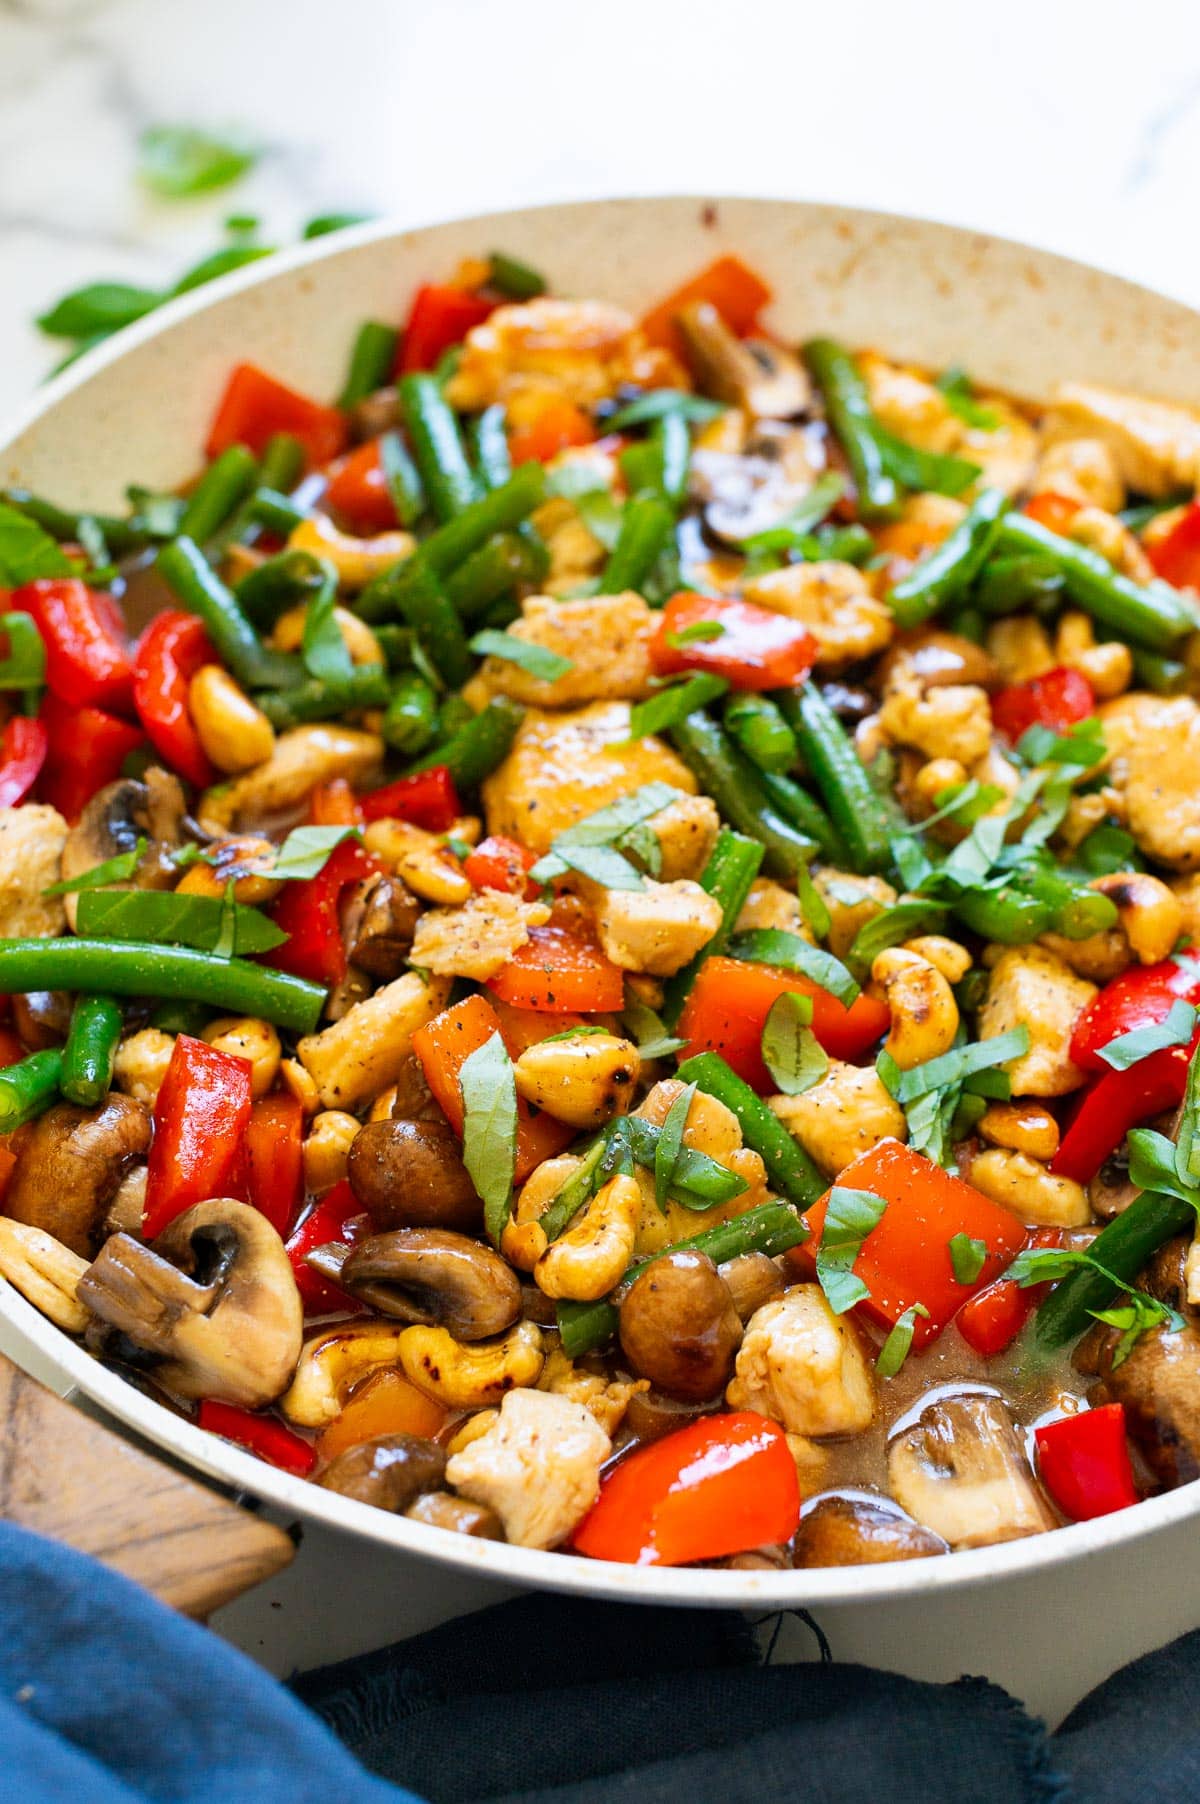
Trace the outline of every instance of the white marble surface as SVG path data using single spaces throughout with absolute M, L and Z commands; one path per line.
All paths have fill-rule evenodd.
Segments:
M 418 221 L 538 200 L 666 190 L 795 194 L 933 215 L 1049 245 L 1200 303 L 1194 179 L 1200 153 L 1200 44 L 1194 0 L 1145 0 L 1135 13 L 1109 0 L 1011 0 L 1002 8 L 926 0 L 902 8 L 856 0 L 820 7 L 797 0 L 613 0 L 587 9 L 561 0 L 104 0 L 0 0 L 0 415 L 27 393 L 56 355 L 29 322 L 65 288 L 102 277 L 162 283 L 214 243 L 230 208 L 261 214 L 266 231 L 288 240 L 312 212 L 351 208 Z M 939 1679 L 985 1671 L 1053 1719 L 1120 1662 L 1200 1621 L 1200 1578 L 1189 1525 L 1121 1560 L 944 1601 L 934 1616 L 921 1606 L 821 1612 L 836 1654 Z M 290 1573 L 221 1615 L 220 1628 L 279 1672 L 377 1645 L 492 1596 L 477 1585 L 311 1530 Z M 269 147 L 261 165 L 240 187 L 204 201 L 164 204 L 141 195 L 131 177 L 138 128 L 162 120 L 246 126 Z M 808 1651 L 798 1624 L 788 1635 L 796 1658 Z

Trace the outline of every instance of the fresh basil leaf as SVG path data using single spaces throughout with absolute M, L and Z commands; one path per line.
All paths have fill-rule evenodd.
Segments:
M 603 1167 L 609 1148 L 607 1135 L 601 1133 L 582 1156 L 581 1163 L 569 1176 L 539 1219 L 539 1223 L 548 1242 L 553 1242 L 564 1232 L 573 1217 L 610 1173 L 605 1173 Z
M 569 868 L 610 890 L 639 891 L 645 889 L 645 878 L 620 852 L 609 846 L 567 846 L 558 854 L 563 863 Z M 536 877 L 537 865 L 530 874 Z
M 743 549 L 749 557 L 772 552 L 804 551 L 804 543 L 846 492 L 846 480 L 838 471 L 826 471 L 814 484 L 801 501 L 771 527 L 750 535 L 742 543 Z
M 726 411 L 724 404 L 684 391 L 669 389 L 660 389 L 646 392 L 607 418 L 604 423 L 605 432 L 624 432 L 632 427 L 659 421 L 672 414 L 690 423 L 707 424 Z
M 855 1276 L 852 1269 L 865 1240 L 880 1221 L 887 1207 L 885 1199 L 866 1191 L 836 1185 L 831 1189 L 819 1247 L 815 1257 L 817 1277 L 833 1312 L 840 1315 L 872 1294 L 864 1282 Z
M 954 1276 L 957 1283 L 964 1285 L 973 1284 L 984 1268 L 988 1255 L 988 1247 L 984 1240 L 970 1237 L 963 1232 L 958 1232 L 949 1240 L 948 1247 Z
M 661 812 L 680 797 L 682 791 L 662 781 L 645 785 L 590 815 L 555 837 L 548 852 L 531 869 L 529 875 L 537 883 L 549 882 L 571 868 L 576 850 L 581 847 L 613 847 L 631 828 Z M 642 887 L 639 875 L 637 884 L 626 887 Z
M 1060 734 L 1041 724 L 1032 725 L 1020 738 L 1015 749 L 1024 762 L 1032 766 L 1057 765 L 1092 767 L 1108 756 L 1102 721 L 1093 715 L 1071 725 Z
M 354 664 L 335 613 L 338 603 L 337 574 L 333 566 L 322 559 L 321 564 L 324 576 L 321 586 L 305 607 L 301 652 L 304 665 L 309 674 L 327 683 L 343 682 L 352 675 Z
M 1200 1209 L 1200 1194 L 1182 1179 L 1177 1168 L 1177 1145 L 1165 1135 L 1149 1128 L 1134 1128 L 1127 1133 L 1129 1181 L 1139 1190 L 1164 1192 L 1192 1202 Z
M 704 1210 L 743 1194 L 748 1187 L 746 1180 L 706 1154 L 683 1143 L 676 1154 L 671 1177 L 671 1194 L 682 1206 L 694 1210 Z M 657 1147 L 661 1129 L 641 1116 L 633 1115 L 620 1118 L 619 1131 L 633 1159 L 648 1170 L 655 1170 Z
M 178 535 L 186 503 L 182 497 L 146 489 L 137 485 L 131 485 L 125 490 L 133 512 L 133 523 L 140 532 L 153 539 L 169 539 Z
M 518 1126 L 517 1097 L 512 1063 L 498 1031 L 466 1058 L 460 1069 L 459 1081 L 463 1105 L 462 1160 L 484 1204 L 485 1227 L 491 1240 L 498 1246 L 511 1211 Z
M 1180 1180 L 1190 1187 L 1200 1185 L 1200 1050 L 1190 1060 L 1185 1092 L 1176 1139 L 1175 1167 Z
M 923 1304 L 915 1303 L 907 1308 L 896 1321 L 885 1340 L 876 1359 L 876 1370 L 882 1378 L 895 1377 L 903 1367 L 912 1345 L 917 1317 L 929 1319 L 930 1311 Z
M 149 127 L 141 133 L 138 146 L 138 172 L 144 183 L 160 196 L 170 199 L 186 198 L 212 192 L 233 183 L 253 166 L 261 153 L 240 138 L 220 135 L 197 127 L 162 125 Z
M 661 1213 L 666 1215 L 672 1177 L 682 1146 L 687 1119 L 697 1086 L 693 1081 L 675 1097 L 663 1121 L 655 1150 L 654 1169 L 655 1201 Z
M 569 673 L 574 667 L 571 660 L 547 648 L 508 632 L 486 629 L 474 635 L 470 642 L 470 649 L 481 657 L 489 656 L 515 665 L 536 679 L 551 682 Z
M 997 412 L 974 398 L 969 377 L 961 367 L 955 366 L 941 373 L 935 384 L 943 395 L 951 412 L 966 424 L 976 429 L 991 432 L 996 430 L 1000 423 L 1000 417 Z
M 1077 1268 L 1095 1264 L 1081 1249 L 1028 1247 L 1019 1252 L 1005 1272 L 1004 1277 L 1024 1288 L 1045 1282 L 1057 1283 Z
M 300 827 L 290 832 L 280 848 L 270 874 L 273 878 L 288 880 L 309 880 L 319 874 L 334 849 L 346 839 L 357 836 L 358 829 L 349 825 Z
M 1197 1011 L 1193 1005 L 1181 999 L 1176 999 L 1163 1020 L 1134 1029 L 1116 1037 L 1098 1050 L 1098 1056 L 1114 1070 L 1124 1071 L 1155 1052 L 1189 1042 L 1196 1027 Z
M 175 298 L 274 253 L 275 246 L 255 246 L 235 244 L 213 252 L 188 268 L 175 283 L 165 298 Z
M 371 221 L 375 216 L 370 214 L 349 212 L 335 212 L 315 216 L 306 223 L 302 232 L 302 239 L 308 241 Z
M 812 945 L 797 935 L 781 929 L 759 929 L 736 936 L 727 947 L 729 956 L 749 962 L 763 963 L 800 973 L 825 990 L 846 1007 L 850 1006 L 860 993 L 860 986 L 845 965 L 826 950 Z
M 634 996 L 627 986 L 622 1024 L 627 1034 L 635 1043 L 640 1059 L 646 1061 L 666 1057 L 684 1047 L 688 1042 L 669 1034 L 660 1016 Z
M 145 837 L 139 837 L 131 850 L 117 855 L 92 867 L 74 878 L 57 882 L 41 892 L 44 898 L 82 892 L 132 880 L 149 843 Z
M 761 1051 L 764 1064 L 780 1092 L 789 1096 L 802 1094 L 821 1081 L 828 1069 L 828 1058 L 811 1030 L 812 1000 L 790 992 L 783 992 L 769 1008 L 761 1036 Z
M 848 960 L 855 968 L 868 969 L 880 952 L 920 935 L 939 932 L 946 922 L 950 910 L 935 902 L 918 899 L 900 901 L 867 921 L 858 931 L 848 953 Z M 855 900 L 862 900 L 861 895 L 856 895 Z
M 961 1086 L 951 1085 L 925 1094 L 906 1105 L 905 1112 L 908 1129 L 908 1143 L 911 1149 L 922 1154 L 944 1169 L 953 1170 L 952 1151 L 953 1127 L 961 1099 Z
M 724 636 L 726 630 L 723 624 L 716 620 L 703 619 L 696 621 L 677 631 L 669 631 L 665 636 L 665 643 L 673 649 L 681 649 L 693 643 L 701 643 L 714 641 Z
M 981 466 L 953 455 L 933 453 L 907 443 L 874 422 L 872 430 L 885 472 L 904 488 L 916 493 L 927 491 L 955 497 L 971 486 L 982 473 Z
M 161 304 L 164 297 L 160 291 L 120 283 L 102 282 L 88 285 L 69 292 L 36 319 L 37 327 L 48 336 L 76 339 L 97 335 L 106 336 L 136 321 Z
M 238 949 L 238 906 L 236 902 L 236 879 L 231 878 L 226 884 L 221 900 L 221 910 L 217 938 L 212 950 L 214 956 L 228 959 L 234 956 Z
M 602 1026 L 591 1024 L 581 1024 L 547 1036 L 536 1043 L 540 1046 L 586 1037 L 607 1036 L 610 1030 Z
M 1131 1354 L 1139 1338 L 1146 1332 L 1164 1326 L 1171 1332 L 1180 1332 L 1185 1326 L 1184 1316 L 1144 1292 L 1131 1292 L 1124 1303 L 1107 1309 L 1087 1312 L 1097 1321 L 1122 1331 L 1111 1356 L 1111 1370 L 1117 1370 Z
M 79 895 L 76 930 L 80 936 L 157 944 L 179 944 L 214 953 L 231 937 L 234 946 L 228 956 L 268 951 L 284 943 L 288 936 L 256 908 L 232 903 L 232 923 L 225 901 L 210 897 L 159 891 L 130 891 L 107 889 L 87 889 Z
M 978 1072 L 1023 1056 L 1030 1044 L 1029 1028 L 1023 1025 L 993 1038 L 962 1046 L 899 1073 L 893 1093 L 897 1101 L 904 1104 L 951 1084 L 956 1084 Z
M 1076 849 L 1075 858 L 1088 875 L 1106 875 L 1137 868 L 1133 861 L 1136 850 L 1136 843 L 1130 834 L 1115 826 L 1100 826 L 1093 830 Z
M 661 733 L 725 694 L 729 687 L 728 682 L 714 673 L 698 672 L 660 689 L 647 699 L 635 704 L 631 710 L 628 744 L 649 735 Z
M 34 618 L 25 612 L 13 611 L 0 618 L 0 641 L 7 640 L 8 654 L 0 663 L 0 689 L 31 690 L 40 688 L 45 681 L 46 659 L 45 646 Z
M 811 867 L 802 863 L 796 870 L 797 897 L 804 922 L 817 942 L 825 940 L 829 935 L 832 925 L 832 916 L 825 900 L 812 878 Z
M 15 589 L 33 580 L 73 575 L 74 567 L 53 538 L 33 520 L 5 503 L 0 503 L 0 587 Z

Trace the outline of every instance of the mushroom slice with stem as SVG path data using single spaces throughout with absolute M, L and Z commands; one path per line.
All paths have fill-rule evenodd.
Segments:
M 772 421 L 759 421 L 739 454 L 697 449 L 692 456 L 689 486 L 692 496 L 702 504 L 705 528 L 718 539 L 738 547 L 748 538 L 779 525 L 807 496 L 824 465 L 824 446 L 811 429 Z
M 43 1230 L 78 1254 L 91 1258 L 107 1211 L 128 1171 L 145 1158 L 151 1142 L 151 1120 L 147 1107 L 130 1097 L 112 1092 L 98 1108 L 86 1110 L 69 1103 L 57 1103 L 25 1130 L 4 1203 L 4 1213 L 17 1221 Z
M 910 1515 L 956 1549 L 983 1546 L 1039 1533 L 1054 1526 L 1053 1518 L 1039 1493 L 1003 1399 L 983 1391 L 944 1395 L 926 1406 L 914 1421 L 894 1436 L 888 1450 L 889 1486 L 893 1497 Z
M 179 780 L 157 766 L 150 766 L 141 779 L 123 778 L 105 786 L 94 795 L 66 839 L 61 860 L 62 879 L 70 881 L 118 856 L 134 852 L 140 839 L 148 842 L 134 877 L 105 887 L 120 889 L 168 889 L 174 887 L 180 874 L 169 855 L 182 843 L 186 804 Z M 71 892 L 64 899 L 69 925 L 75 929 L 77 895 Z
M 396 1513 L 406 1510 L 421 1494 L 439 1490 L 444 1480 L 446 1453 L 433 1442 L 401 1433 L 367 1441 L 347 1450 L 332 1461 L 316 1480 L 320 1485 L 343 1496 Z
M 811 400 L 811 385 L 805 368 L 794 355 L 770 340 L 740 339 L 731 332 L 715 305 L 701 301 L 683 307 L 676 319 L 685 342 L 688 358 L 704 390 L 757 418 L 788 419 L 806 410 Z
M 277 1399 L 291 1380 L 302 1348 L 302 1307 L 291 1266 L 280 1237 L 257 1209 L 230 1198 L 216 1198 L 194 1205 L 171 1223 L 150 1248 L 121 1233 L 113 1234 L 77 1285 L 78 1300 L 144 1351 L 161 1358 L 154 1375 L 168 1389 L 183 1397 L 220 1400 L 255 1410 Z
M 436 1228 L 402 1228 L 362 1240 L 342 1263 L 338 1280 L 345 1289 L 384 1315 L 409 1323 L 443 1325 L 458 1341 L 473 1342 L 503 1333 L 521 1316 L 521 1284 L 510 1266 L 491 1248 L 460 1234 Z

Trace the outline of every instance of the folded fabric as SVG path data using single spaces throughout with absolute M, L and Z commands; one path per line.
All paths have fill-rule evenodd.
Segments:
M 289 1691 L 235 1650 L 82 1555 L 0 1523 L 0 1801 L 28 1804 L 346 1804 L 484 1804 L 705 1804 L 853 1804 L 900 1795 L 932 1804 L 1160 1804 L 1200 1796 L 1200 1631 L 1133 1664 L 1090 1694 L 1052 1739 L 1004 1691 L 978 1678 L 937 1687 L 854 1665 L 763 1665 L 760 1640 L 740 1617 L 720 1613 L 649 1610 L 544 1595 L 518 1599 L 367 1656 L 300 1677 Z

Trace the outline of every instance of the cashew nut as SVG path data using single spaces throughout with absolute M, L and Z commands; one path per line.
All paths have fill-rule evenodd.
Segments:
M 525 1049 L 515 1064 L 516 1089 L 527 1102 L 580 1129 L 600 1127 L 629 1103 L 639 1070 L 637 1049 L 630 1041 L 610 1034 L 595 1034 L 537 1043 Z
M 278 1404 L 284 1416 L 303 1427 L 323 1428 L 338 1416 L 352 1388 L 377 1370 L 395 1366 L 399 1358 L 402 1336 L 411 1331 L 394 1322 L 373 1321 L 344 1324 L 320 1332 L 305 1342 L 291 1385 Z
M 1091 1220 L 1091 1211 L 1084 1188 L 1072 1180 L 1051 1174 L 1045 1166 L 1023 1152 L 994 1148 L 981 1154 L 970 1162 L 970 1180 L 975 1188 L 1029 1225 L 1061 1227 L 1083 1226 Z
M 204 750 L 217 769 L 226 774 L 241 773 L 271 757 L 276 737 L 272 723 L 222 666 L 215 664 L 201 666 L 192 678 L 188 690 L 188 712 Z
M 959 943 L 942 935 L 924 935 L 905 942 L 902 949 L 922 958 L 935 967 L 950 984 L 958 983 L 970 968 L 972 961 L 969 951 Z
M 583 1161 L 573 1155 L 563 1155 L 544 1162 L 534 1170 L 520 1191 L 501 1238 L 500 1250 L 509 1263 L 521 1271 L 532 1272 L 549 1243 L 539 1220 Z
M 1127 645 L 1115 640 L 1097 644 L 1091 618 L 1080 610 L 1068 610 L 1060 617 L 1055 640 L 1055 655 L 1059 664 L 1077 670 L 1087 679 L 1098 700 L 1107 700 L 1119 696 L 1129 688 L 1133 673 L 1132 653 Z
M 394 870 L 414 893 L 429 902 L 453 907 L 464 902 L 472 895 L 472 887 L 457 860 L 438 836 L 408 823 L 389 818 L 370 823 L 363 835 L 366 847 Z
M 413 1326 L 402 1330 L 397 1344 L 404 1373 L 418 1388 L 450 1408 L 473 1409 L 497 1404 L 508 1391 L 537 1384 L 544 1361 L 542 1335 L 534 1322 L 521 1321 L 496 1341 L 463 1345 L 441 1327 Z
M 880 953 L 872 964 L 872 980 L 883 988 L 891 1013 L 891 1024 L 884 1048 L 902 1069 L 912 1068 L 951 1049 L 959 1023 L 958 1007 L 947 979 L 936 966 L 917 954 L 895 946 Z
M 573 1226 L 545 1250 L 534 1269 L 535 1281 L 546 1296 L 591 1302 L 602 1298 L 620 1281 L 632 1258 L 641 1211 L 641 1192 L 634 1178 L 618 1174 L 601 1187 Z
M 1177 943 L 1183 929 L 1183 909 L 1179 898 L 1159 879 L 1142 872 L 1117 872 L 1094 878 L 1089 886 L 1110 898 L 1117 908 L 1119 924 L 1124 931 L 1131 949 L 1142 964 L 1153 964 L 1165 959 Z
M 356 1117 L 343 1110 L 325 1110 L 313 1117 L 303 1145 L 303 1165 L 305 1189 L 315 1195 L 323 1195 L 346 1176 L 349 1150 L 361 1127 Z
M 271 1088 L 279 1071 L 281 1059 L 281 1041 L 272 1023 L 253 1017 L 221 1017 L 204 1027 L 201 1037 L 216 1049 L 249 1062 L 252 1069 L 252 1095 L 255 1100 L 262 1098 Z
M 371 538 L 357 538 L 339 531 L 328 519 L 314 516 L 307 519 L 294 529 L 288 540 L 288 549 L 306 551 L 331 563 L 336 569 L 340 586 L 349 589 L 362 588 L 376 575 L 386 570 L 411 553 L 415 542 L 410 534 L 402 531 L 389 531 Z M 376 644 L 374 657 L 370 661 L 383 661 Z
M 76 1284 L 90 1263 L 41 1229 L 0 1217 L 0 1273 L 32 1304 L 59 1327 L 70 1333 L 82 1333 L 89 1319 L 88 1311 L 76 1300 Z
M 996 1146 L 1025 1154 L 1038 1161 L 1049 1161 L 1058 1149 L 1060 1138 L 1058 1123 L 1049 1111 L 1031 1099 L 1017 1102 L 996 1102 L 989 1105 L 978 1124 L 977 1131 L 981 1138 Z

